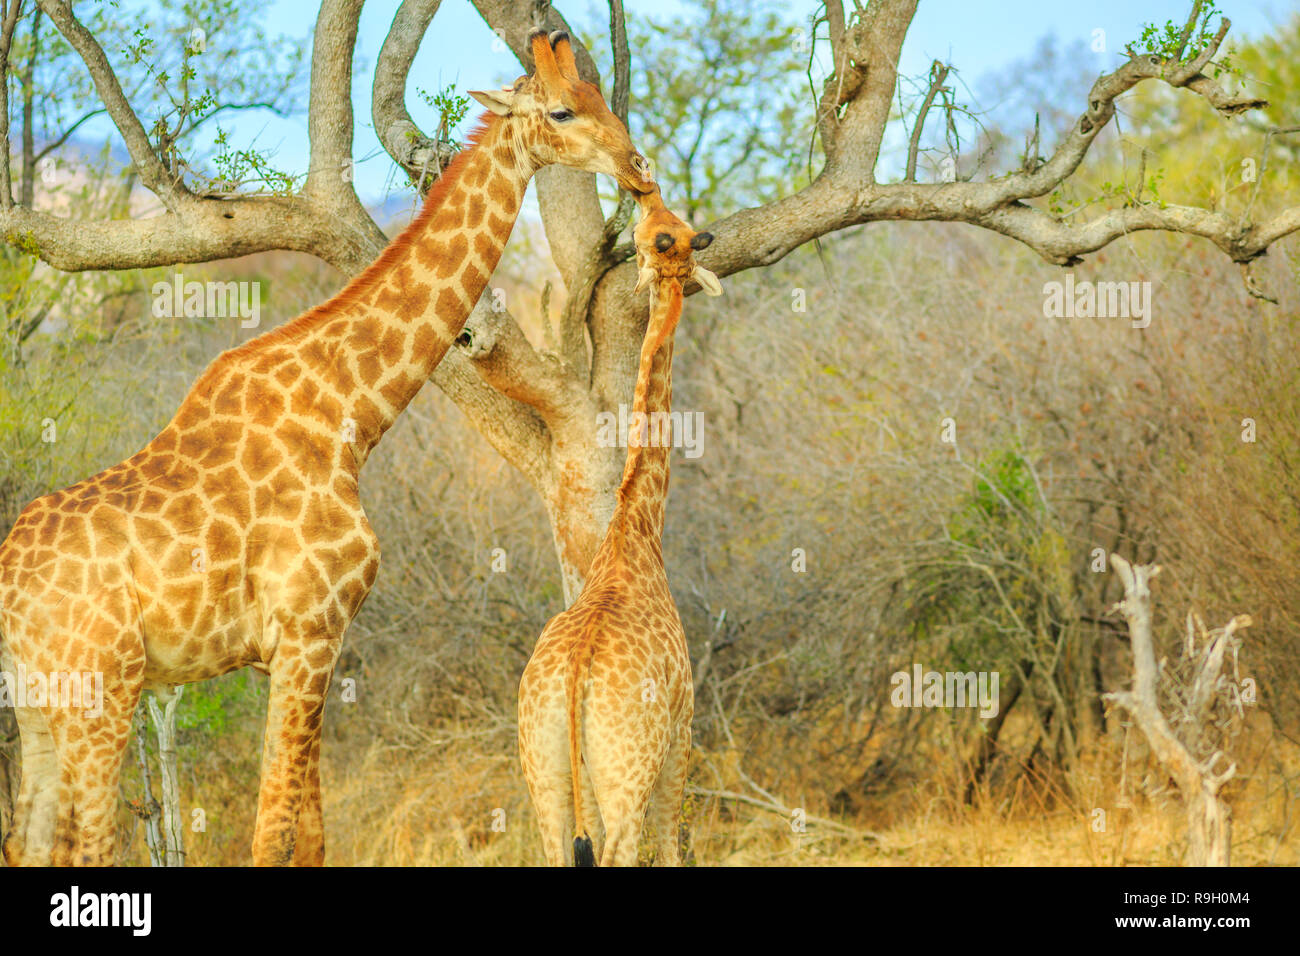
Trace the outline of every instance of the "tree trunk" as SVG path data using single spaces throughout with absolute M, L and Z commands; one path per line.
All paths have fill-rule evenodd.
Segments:
M 1188 864 L 1195 866 L 1228 866 L 1230 857 L 1230 812 L 1220 795 L 1221 788 L 1236 774 L 1236 763 L 1217 749 L 1207 759 L 1199 759 L 1187 742 L 1203 736 L 1210 725 L 1209 704 L 1220 685 L 1221 670 L 1229 647 L 1236 645 L 1235 631 L 1251 625 L 1249 616 L 1239 615 L 1213 634 L 1204 634 L 1200 655 L 1193 658 L 1193 635 L 1190 630 L 1184 652 L 1195 668 L 1190 701 L 1177 721 L 1178 733 L 1160 708 L 1158 691 L 1162 675 L 1157 663 L 1152 631 L 1149 581 L 1161 568 L 1153 565 L 1134 566 L 1118 555 L 1112 555 L 1112 563 L 1124 585 L 1125 599 L 1118 605 L 1128 622 L 1133 651 L 1133 690 L 1106 695 L 1129 712 L 1147 739 L 1156 758 L 1176 782 L 1186 807 L 1188 830 Z M 1226 768 L 1216 774 L 1214 767 L 1220 757 L 1228 762 Z
M 1192 866 L 1220 866 L 1225 867 L 1230 865 L 1230 809 L 1222 799 L 1208 788 L 1202 787 L 1187 800 L 1187 815 L 1189 838 L 1188 863 Z
M 184 686 L 177 686 L 164 693 L 154 692 L 148 700 L 148 710 L 153 721 L 158 741 L 162 799 L 163 833 L 165 844 L 164 866 L 183 867 L 185 858 L 182 815 L 180 811 L 179 782 L 176 747 L 176 711 Z

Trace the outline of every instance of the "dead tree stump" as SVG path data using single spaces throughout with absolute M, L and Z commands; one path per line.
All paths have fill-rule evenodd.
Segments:
M 1128 621 L 1133 660 L 1133 688 L 1104 696 L 1127 711 L 1146 738 L 1156 758 L 1176 782 L 1186 809 L 1188 829 L 1188 864 L 1195 866 L 1230 866 L 1230 809 L 1220 795 L 1223 787 L 1236 773 L 1236 764 L 1222 749 L 1240 729 L 1242 706 L 1236 669 L 1240 640 L 1236 633 L 1252 623 L 1247 615 L 1236 616 L 1224 627 L 1207 632 L 1197 615 L 1188 614 L 1187 634 L 1180 666 L 1166 669 L 1164 659 L 1157 664 L 1152 629 L 1150 581 L 1160 570 L 1158 565 L 1131 566 L 1124 558 L 1112 555 L 1111 560 L 1123 583 L 1126 597 L 1116 607 Z M 1232 679 L 1222 671 L 1230 657 L 1234 669 Z

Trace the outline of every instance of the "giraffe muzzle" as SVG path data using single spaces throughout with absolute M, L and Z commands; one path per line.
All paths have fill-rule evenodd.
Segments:
M 632 156 L 631 164 L 645 186 L 649 186 L 654 183 L 653 174 L 653 169 L 650 163 L 645 157 L 638 153 Z

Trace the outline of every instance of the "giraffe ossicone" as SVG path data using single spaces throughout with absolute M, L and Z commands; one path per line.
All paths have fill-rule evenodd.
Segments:
M 628 453 L 615 511 L 577 601 L 547 624 L 524 671 L 519 692 L 519 740 L 522 765 L 542 833 L 544 851 L 549 865 L 633 865 L 643 827 L 648 823 L 655 832 L 655 864 L 676 866 L 680 857 L 678 826 L 690 751 L 694 700 L 688 646 L 662 561 L 662 533 L 672 440 L 642 445 L 636 428 L 628 435 Z M 670 423 L 673 336 L 681 314 L 684 284 L 695 279 L 707 294 L 722 294 L 717 276 L 695 263 L 694 252 L 706 248 L 713 237 L 693 230 L 664 207 L 657 187 L 639 196 L 642 216 L 634 232 L 639 273 L 637 291 L 651 290 L 651 311 L 640 355 L 632 418 L 644 420 L 654 413 Z
M 271 676 L 253 855 L 255 864 L 322 864 L 325 854 L 318 765 L 323 708 L 343 636 L 376 579 L 380 547 L 361 507 L 359 473 L 371 450 L 417 393 L 461 330 L 499 260 L 533 172 L 551 162 L 611 175 L 636 194 L 651 189 L 645 162 L 595 86 L 580 80 L 568 35 L 537 32 L 528 38 L 536 69 L 506 90 L 473 93 L 489 112 L 429 195 L 417 219 L 337 295 L 299 317 L 218 357 L 195 384 L 168 426 L 139 453 L 99 474 L 30 503 L 0 547 L 0 669 L 53 674 L 94 671 L 105 679 L 102 715 L 51 705 L 16 707 L 22 743 L 21 788 L 3 851 L 8 864 L 105 864 L 112 862 L 118 777 L 141 691 L 199 681 L 249 665 Z

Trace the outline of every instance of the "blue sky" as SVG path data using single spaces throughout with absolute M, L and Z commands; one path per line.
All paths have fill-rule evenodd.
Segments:
M 1096 54 L 1096 71 L 1115 67 L 1122 44 L 1136 38 L 1143 22 L 1184 18 L 1189 5 L 1181 0 L 1102 0 L 1090 3 L 1046 3 L 1029 0 L 983 3 L 954 0 L 922 0 L 904 47 L 902 72 L 924 75 L 933 59 L 951 60 L 972 87 L 983 76 L 1031 55 L 1041 37 L 1052 33 L 1069 45 L 1078 39 L 1092 45 L 1095 30 L 1105 30 L 1106 53 Z M 492 35 L 468 0 L 445 0 L 422 44 L 411 74 L 407 100 L 412 116 L 426 129 L 432 128 L 431 112 L 414 92 L 417 86 L 432 92 L 453 82 L 460 90 L 500 85 L 520 74 L 519 62 Z M 357 121 L 354 152 L 357 159 L 355 182 L 363 201 L 375 204 L 399 190 L 392 163 L 382 152 L 369 124 L 372 69 L 398 3 L 372 0 L 364 8 L 359 33 L 353 95 Z M 243 114 L 231 123 L 236 141 L 274 150 L 276 166 L 300 172 L 307 168 L 306 115 L 286 119 L 260 114 Z M 1300 6 L 1295 0 L 1219 0 L 1233 24 L 1232 37 L 1263 35 L 1288 19 Z M 263 6 L 267 36 L 282 34 L 309 39 L 317 7 L 308 0 L 271 0 Z M 607 6 L 594 0 L 569 3 L 556 3 L 576 28 L 595 34 L 607 20 Z M 625 0 L 628 19 L 663 19 L 688 10 L 690 5 L 669 0 Z M 803 0 L 778 5 L 787 12 L 792 26 L 804 25 L 817 4 Z M 770 9 L 773 4 L 755 1 L 754 10 Z

